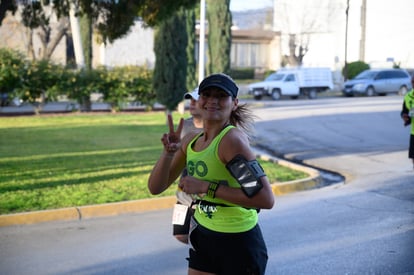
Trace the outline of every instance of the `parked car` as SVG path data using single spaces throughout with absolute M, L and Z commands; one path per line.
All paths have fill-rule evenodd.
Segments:
M 402 69 L 370 69 L 364 71 L 359 74 L 353 79 L 349 80 L 344 83 L 343 91 L 343 95 L 347 96 L 362 95 L 370 96 L 379 95 L 385 95 L 389 93 L 398 93 L 402 95 L 406 94 L 412 87 L 411 84 L 411 78 L 407 71 Z

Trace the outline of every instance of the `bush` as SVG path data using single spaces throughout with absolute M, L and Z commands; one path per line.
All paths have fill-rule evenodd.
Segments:
M 60 65 L 56 65 L 47 60 L 31 61 L 24 59 L 23 55 L 16 51 L 5 49 L 0 49 L 0 93 L 2 97 L 2 106 L 8 105 L 8 98 L 18 97 L 25 102 L 29 102 L 37 107 L 37 112 L 43 103 L 57 99 L 58 96 L 65 96 L 76 101 L 80 104 L 82 111 L 89 111 L 91 107 L 90 95 L 95 92 L 103 94 L 104 101 L 111 104 L 113 110 L 117 110 L 125 103 L 129 101 L 136 101 L 146 105 L 154 105 L 156 96 L 152 88 L 152 78 L 153 72 L 145 67 L 132 66 L 120 67 L 109 69 L 102 67 L 95 69 L 89 69 L 75 70 L 66 68 Z
M 21 77 L 25 69 L 25 59 L 23 55 L 16 51 L 9 50 L 5 49 L 0 49 L 0 93 L 2 97 L 2 107 L 8 104 L 10 100 L 14 97 L 14 93 L 16 88 L 21 88 L 22 84 Z
M 255 72 L 253 68 L 240 68 L 238 69 L 231 69 L 230 74 L 230 76 L 234 79 L 254 79 L 255 75 Z
M 21 79 L 21 87 L 18 89 L 16 89 L 16 96 L 23 100 L 25 102 L 29 102 L 33 104 L 38 105 L 50 101 L 56 100 L 57 96 L 56 93 L 56 89 L 53 89 L 58 83 L 60 80 L 60 75 L 62 71 L 61 66 L 54 64 L 47 60 L 41 60 L 39 61 L 27 62 L 23 73 Z
M 82 111 L 90 111 L 91 107 L 90 95 L 95 92 L 99 91 L 101 80 L 100 69 L 94 70 L 85 69 L 79 70 L 74 70 L 66 69 L 62 75 L 61 80 L 59 87 L 64 93 L 67 97 L 74 100 L 80 104 Z
M 127 66 L 123 67 L 116 67 L 111 70 L 102 69 L 101 74 L 101 83 L 100 90 L 104 97 L 104 101 L 110 103 L 113 110 L 119 110 L 127 101 L 136 101 L 142 104 L 151 105 L 155 103 L 156 95 L 152 87 L 152 72 L 145 68 L 134 66 Z
M 347 79 L 352 79 L 357 75 L 363 71 L 368 69 L 371 67 L 366 63 L 361 61 L 358 61 L 354 62 L 348 63 L 347 68 Z M 345 68 L 343 68 L 343 74 L 345 77 Z
M 36 111 L 38 111 L 42 104 L 48 101 L 54 100 L 57 98 L 55 86 L 57 85 L 60 80 L 61 74 L 63 70 L 62 66 L 54 64 L 47 60 L 31 61 L 26 60 L 21 53 L 13 50 L 4 49 L 0 49 L 0 84 L 3 101 L 2 106 L 7 105 L 11 99 L 16 97 L 25 102 L 30 102 L 36 106 Z

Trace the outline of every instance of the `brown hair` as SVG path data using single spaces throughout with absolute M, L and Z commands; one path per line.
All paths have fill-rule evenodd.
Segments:
M 230 124 L 231 124 L 242 129 L 247 135 L 250 140 L 253 136 L 254 131 L 253 127 L 254 119 L 258 117 L 253 114 L 253 112 L 248 108 L 247 104 L 243 104 L 237 106 L 236 110 L 232 111 L 231 115 L 230 116 Z

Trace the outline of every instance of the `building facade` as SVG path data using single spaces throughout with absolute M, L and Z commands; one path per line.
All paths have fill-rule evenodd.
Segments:
M 112 43 L 96 43 L 97 39 L 93 38 L 93 56 L 92 63 L 94 67 L 101 66 L 107 66 L 109 67 L 131 65 L 146 66 L 153 69 L 155 64 L 154 41 L 154 30 L 144 26 L 140 20 L 136 20 L 129 33 L 124 37 L 116 40 Z M 231 67 L 236 68 L 254 68 L 260 71 L 271 69 L 275 70 L 280 67 L 281 56 L 280 43 L 280 36 L 278 32 L 267 30 L 246 30 L 232 29 Z M 27 46 L 30 40 L 30 34 L 26 28 L 19 23 L 18 17 L 9 16 L 4 20 L 0 30 L 0 47 L 15 49 L 27 54 Z M 65 36 L 58 44 L 51 58 L 54 61 L 66 65 L 69 53 L 68 48 L 72 48 L 71 41 Z M 38 37 L 34 34 L 33 39 L 33 44 L 34 52 L 41 52 L 41 44 Z M 52 37 L 59 27 L 59 22 L 55 21 L 52 24 Z M 199 40 L 197 35 L 196 47 L 198 47 Z M 198 49 L 195 54 L 198 60 Z M 206 40 L 209 38 L 207 33 Z
M 231 63 L 231 68 L 254 68 L 258 70 L 279 69 L 281 62 L 280 33 L 269 30 L 240 30 L 236 28 L 232 30 Z M 105 44 L 97 45 L 94 51 L 94 65 L 116 66 L 129 65 L 145 65 L 152 69 L 155 64 L 155 55 L 153 50 L 154 44 L 154 36 L 153 29 L 149 28 L 144 28 L 142 22 L 137 20 L 128 35 L 123 38 L 116 40 L 113 44 L 103 45 Z M 198 52 L 199 38 L 197 29 L 196 44 L 196 60 L 198 60 Z M 205 39 L 208 40 L 208 32 Z

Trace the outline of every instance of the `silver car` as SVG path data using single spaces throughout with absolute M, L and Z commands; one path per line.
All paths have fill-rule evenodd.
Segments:
M 384 95 L 390 93 L 398 93 L 402 95 L 406 94 L 412 88 L 411 83 L 411 77 L 408 72 L 402 69 L 370 69 L 364 71 L 359 74 L 353 79 L 349 80 L 344 83 L 343 91 L 343 95 L 347 96 L 362 95 L 372 96 L 377 95 Z

